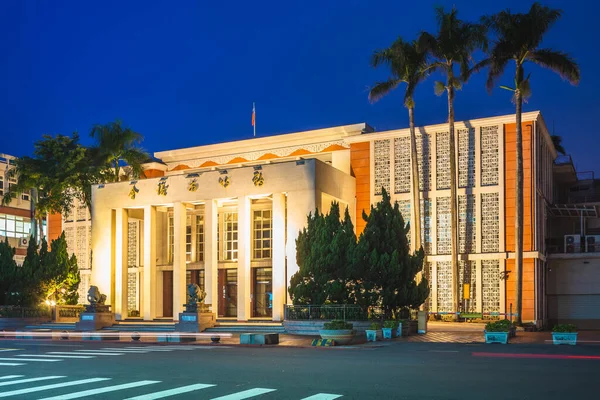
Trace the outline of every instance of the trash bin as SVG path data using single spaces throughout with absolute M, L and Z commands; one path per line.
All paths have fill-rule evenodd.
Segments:
M 425 334 L 427 330 L 427 312 L 423 311 L 418 311 L 417 315 L 418 325 L 418 334 Z

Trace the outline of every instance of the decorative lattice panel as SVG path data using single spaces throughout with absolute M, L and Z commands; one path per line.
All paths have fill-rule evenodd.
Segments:
M 467 195 L 458 195 L 458 206 L 459 240 L 459 253 L 470 253 L 476 251 L 476 196 L 471 194 Z
M 432 262 L 424 262 L 423 265 L 423 271 L 427 271 L 427 275 L 426 278 L 428 278 L 430 291 L 428 299 L 429 309 L 430 311 L 433 310 L 433 298 L 432 283 L 433 269 Z
M 88 219 L 88 211 L 87 206 L 83 205 L 84 206 L 78 206 L 76 212 L 76 217 L 77 221 L 84 221 Z
M 483 312 L 500 312 L 500 279 L 499 260 L 481 260 L 482 276 L 482 306 Z
M 459 151 L 458 152 L 458 184 L 460 188 L 469 187 L 475 187 L 475 131 L 472 127 L 471 129 L 462 129 L 458 130 Z
M 139 266 L 138 245 L 139 241 L 138 234 L 138 223 L 134 221 L 132 222 L 128 222 L 128 240 L 127 242 L 128 246 L 127 251 L 128 267 L 134 267 Z
M 461 286 L 465 284 L 469 284 L 470 286 L 469 293 L 470 299 L 461 303 L 466 305 L 466 308 L 463 307 L 464 311 L 471 312 L 476 312 L 477 308 L 477 293 L 476 286 L 477 276 L 476 261 L 459 261 L 459 282 Z M 463 293 L 462 289 L 460 293 Z
M 66 240 L 67 248 L 69 254 L 74 254 L 76 250 L 75 232 L 75 228 L 73 226 L 69 226 L 64 228 L 65 240 Z
M 450 159 L 449 132 L 444 132 L 442 133 L 437 133 L 436 140 L 436 185 L 438 190 L 443 189 L 450 189 Z
M 90 284 L 90 275 L 88 274 L 81 274 L 80 277 L 80 281 L 78 289 L 78 303 L 81 304 L 86 304 L 88 303 L 87 298 L 87 294 L 89 290 Z
M 87 236 L 88 226 L 78 226 L 76 232 L 77 235 L 76 240 L 76 256 L 79 268 L 82 269 L 87 269 L 88 259 L 88 245 L 87 247 L 88 241 Z
M 410 247 L 411 240 L 411 236 L 412 226 L 410 226 L 411 216 L 411 201 L 409 200 L 401 200 L 399 201 L 398 201 L 400 212 L 403 218 L 405 225 L 409 225 L 411 229 L 407 232 L 407 239 Z
M 376 140 L 374 143 L 374 181 L 375 179 L 374 185 L 375 195 L 382 195 L 382 186 L 390 194 L 390 140 Z
M 436 200 L 436 204 L 437 240 L 437 254 L 451 254 L 451 225 L 450 202 L 450 197 L 438 197 Z
M 481 193 L 481 225 L 482 231 L 481 238 L 482 242 L 481 244 L 482 252 L 495 252 L 499 251 L 499 193 Z
M 495 126 L 481 127 L 481 140 L 480 144 L 481 148 L 481 185 L 483 186 L 498 185 L 499 165 L 499 147 L 498 143 L 499 139 L 498 132 L 498 125 Z
M 432 241 L 431 230 L 431 199 L 421 199 L 421 225 L 423 245 L 424 251 L 427 255 L 431 254 Z
M 92 250 L 92 228 L 90 224 L 88 227 L 88 260 L 90 270 L 92 266 L 92 258 L 91 254 Z
M 437 312 L 446 312 L 457 311 L 452 309 L 452 270 L 450 261 L 445 261 L 441 262 L 439 260 L 436 264 L 437 270 Z
M 395 178 L 394 183 L 394 187 L 395 193 L 406 193 L 410 192 L 411 178 L 411 169 L 410 146 L 410 137 L 394 138 L 394 174 Z
M 127 294 L 128 310 L 130 311 L 135 310 L 140 311 L 137 308 L 137 275 L 134 271 L 134 273 L 128 273 L 127 290 L 128 290 Z
M 417 152 L 417 156 L 419 175 L 419 187 L 421 191 L 427 191 L 431 190 L 431 169 L 430 167 L 431 163 L 430 140 L 429 135 L 416 135 Z

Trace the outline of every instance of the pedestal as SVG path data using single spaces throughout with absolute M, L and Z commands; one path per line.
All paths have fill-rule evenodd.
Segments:
M 80 314 L 80 321 L 75 323 L 75 330 L 80 331 L 94 331 L 99 330 L 105 327 L 112 326 L 115 322 L 115 318 L 113 313 L 109 312 L 84 312 Z
M 181 322 L 175 324 L 175 331 L 179 332 L 198 333 L 203 331 L 208 328 L 211 328 L 215 326 L 216 320 L 215 313 L 209 312 L 184 312 L 179 314 L 179 321 Z

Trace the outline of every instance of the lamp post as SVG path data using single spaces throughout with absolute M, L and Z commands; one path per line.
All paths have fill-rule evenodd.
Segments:
M 48 300 L 48 298 L 45 302 L 50 308 L 51 309 L 51 313 L 52 321 L 55 322 L 56 320 L 56 302 L 53 300 Z

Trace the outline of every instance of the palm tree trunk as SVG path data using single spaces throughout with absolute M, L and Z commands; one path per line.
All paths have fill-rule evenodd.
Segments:
M 409 119 L 411 153 L 412 191 L 412 201 L 414 209 L 414 220 L 412 224 L 415 234 L 415 250 L 420 250 L 422 243 L 421 221 L 420 206 L 420 190 L 418 166 L 415 128 L 414 117 L 414 107 L 408 107 Z
M 522 290 L 523 268 L 523 173 L 522 135 L 522 126 L 521 122 L 522 116 L 522 95 L 517 85 L 515 93 L 516 107 L 516 191 L 515 207 L 516 211 L 515 230 L 515 248 L 516 296 L 516 321 L 517 325 L 522 323 Z
M 454 127 L 454 112 L 453 103 L 455 94 L 453 84 L 453 78 L 451 72 L 448 77 L 448 101 L 449 141 L 450 163 L 450 203 L 451 225 L 451 255 L 453 312 L 459 312 L 459 282 L 458 257 L 457 234 L 458 229 L 457 212 L 457 201 L 456 162 L 455 138 Z
M 115 158 L 114 163 L 115 163 L 114 167 L 115 175 L 115 181 L 113 182 L 118 182 L 120 181 L 119 176 L 119 162 L 118 158 Z

